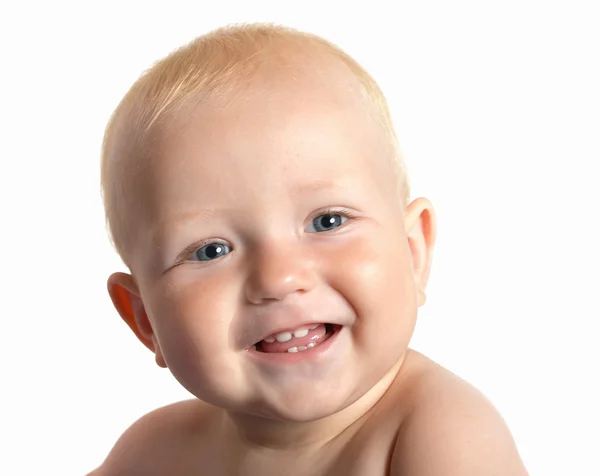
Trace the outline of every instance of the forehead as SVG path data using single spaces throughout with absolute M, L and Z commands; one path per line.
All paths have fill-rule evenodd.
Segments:
M 175 117 L 160 129 L 152 165 L 147 174 L 147 189 L 152 198 L 147 202 L 156 218 L 166 219 L 175 214 L 184 214 L 204 206 L 214 208 L 234 208 L 253 201 L 267 205 L 303 193 L 313 193 L 323 189 L 356 186 L 356 182 L 374 182 L 390 176 L 387 166 L 392 150 L 388 138 L 373 117 L 355 80 L 337 71 L 317 70 L 314 74 L 288 69 L 257 78 L 236 93 L 221 99 L 212 99 L 201 104 L 192 112 Z

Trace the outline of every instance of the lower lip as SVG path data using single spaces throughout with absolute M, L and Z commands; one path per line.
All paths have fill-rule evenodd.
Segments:
M 304 351 L 294 352 L 285 352 L 269 353 L 252 350 L 247 351 L 250 357 L 264 363 L 283 364 L 292 364 L 312 361 L 318 359 L 327 353 L 337 339 L 342 329 L 342 326 L 336 326 L 334 332 L 324 341 L 316 346 Z

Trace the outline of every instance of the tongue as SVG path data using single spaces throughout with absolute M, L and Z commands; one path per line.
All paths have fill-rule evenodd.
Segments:
M 320 324 L 314 329 L 310 330 L 306 336 L 298 338 L 294 337 L 290 340 L 286 342 L 280 342 L 276 341 L 272 343 L 269 343 L 264 340 L 261 341 L 261 347 L 263 352 L 268 353 L 287 352 L 290 347 L 306 346 L 313 341 L 317 344 L 324 340 L 327 332 L 324 324 Z

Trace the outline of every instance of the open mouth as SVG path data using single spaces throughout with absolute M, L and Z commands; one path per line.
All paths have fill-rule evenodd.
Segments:
M 341 329 L 340 325 L 325 323 L 320 323 L 306 327 L 302 327 L 273 334 L 256 343 L 253 347 L 257 352 L 268 353 L 292 353 L 309 351 L 323 343 Z

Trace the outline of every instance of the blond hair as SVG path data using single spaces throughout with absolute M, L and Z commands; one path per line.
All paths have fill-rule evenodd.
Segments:
M 249 24 L 223 27 L 201 36 L 157 62 L 136 81 L 116 108 L 107 125 L 102 146 L 101 169 L 101 183 L 108 231 L 114 246 L 123 260 L 127 265 L 124 200 L 129 187 L 125 180 L 135 167 L 125 157 L 143 154 L 152 129 L 171 114 L 187 106 L 192 101 L 225 96 L 250 78 L 260 65 L 273 58 L 273 47 L 280 44 L 297 47 L 298 51 L 311 51 L 326 55 L 346 66 L 358 81 L 361 92 L 389 138 L 394 151 L 395 169 L 399 176 L 399 198 L 406 204 L 409 196 L 409 185 L 386 99 L 374 79 L 353 59 L 338 47 L 320 37 L 285 27 L 267 24 Z

